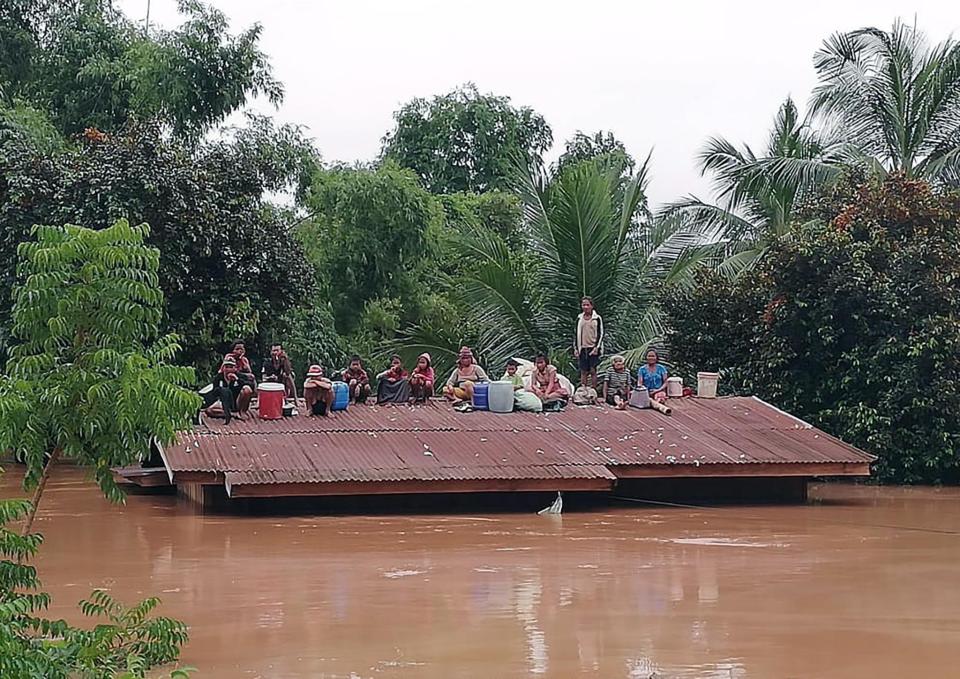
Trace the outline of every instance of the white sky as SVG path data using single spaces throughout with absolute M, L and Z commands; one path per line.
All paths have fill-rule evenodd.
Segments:
M 654 205 L 692 192 L 706 197 L 710 185 L 696 170 L 695 155 L 706 138 L 715 134 L 761 146 L 778 105 L 789 94 L 803 107 L 815 82 L 811 56 L 830 33 L 870 25 L 888 29 L 897 16 L 918 24 L 934 42 L 960 32 L 960 15 L 955 0 L 813 0 L 790 4 L 766 0 L 714 1 L 511 0 L 339 0 L 214 0 L 213 4 L 228 13 L 233 32 L 259 21 L 263 26 L 261 46 L 271 58 L 275 75 L 286 87 L 285 101 L 274 115 L 279 121 L 304 125 L 327 160 L 369 160 L 379 152 L 381 136 L 392 126 L 392 113 L 410 98 L 444 93 L 469 80 L 483 91 L 510 96 L 515 104 L 533 106 L 553 128 L 555 143 L 550 159 L 562 152 L 564 141 L 576 131 L 612 130 L 636 158 L 654 149 L 650 195 Z M 151 22 L 170 27 L 177 23 L 176 0 L 152 0 Z M 118 5 L 133 19 L 143 19 L 148 0 L 118 0 Z M 270 107 L 256 103 L 252 108 L 271 113 Z

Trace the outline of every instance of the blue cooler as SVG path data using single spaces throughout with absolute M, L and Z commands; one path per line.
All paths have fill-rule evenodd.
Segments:
M 333 411 L 342 411 L 347 409 L 349 402 L 349 387 L 347 383 L 340 381 L 332 382 L 333 398 L 331 409 Z
M 475 410 L 489 410 L 488 401 L 489 383 L 484 382 L 474 384 L 473 400 L 472 403 Z

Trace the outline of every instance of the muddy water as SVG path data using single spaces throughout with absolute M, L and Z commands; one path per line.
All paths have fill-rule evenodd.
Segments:
M 542 677 L 882 678 L 955 676 L 960 658 L 960 534 L 960 490 L 816 486 L 809 506 L 687 510 L 628 505 L 556 518 L 519 514 L 403 517 L 202 516 L 172 496 L 132 496 L 125 507 L 110 506 L 76 471 L 62 470 L 52 481 L 37 525 L 47 538 L 37 566 L 55 601 L 53 614 L 74 617 L 73 604 L 97 586 L 128 600 L 159 593 L 165 613 L 189 621 L 192 639 L 183 660 L 203 670 L 198 677 L 356 677 L 361 678 Z M 0 494 L 9 496 L 16 483 L 14 466 L 0 481 Z

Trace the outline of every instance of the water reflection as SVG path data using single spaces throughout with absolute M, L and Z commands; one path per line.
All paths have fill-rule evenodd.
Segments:
M 184 658 L 206 677 L 546 677 L 711 678 L 942 676 L 960 657 L 956 639 L 960 637 L 960 541 L 952 536 L 869 527 L 881 524 L 911 524 L 942 528 L 960 524 L 960 493 L 950 490 L 828 488 L 820 492 L 829 503 L 803 507 L 668 511 L 631 507 L 557 517 L 509 514 L 484 516 L 296 517 L 208 516 L 166 497 L 131 497 L 124 508 L 107 505 L 71 471 L 63 470 L 53 481 L 38 526 L 47 534 L 39 571 L 56 599 L 52 614 L 77 618 L 72 605 L 92 587 L 106 585 L 126 600 L 159 592 L 165 601 L 163 612 L 189 621 L 193 638 Z M 7 478 L 0 480 L 7 492 L 16 484 Z

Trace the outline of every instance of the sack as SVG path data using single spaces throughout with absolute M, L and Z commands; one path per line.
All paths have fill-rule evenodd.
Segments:
M 538 413 L 543 411 L 543 405 L 539 398 L 533 393 L 524 390 L 514 391 L 514 409 L 519 411 L 536 412 Z
M 574 405 L 596 405 L 598 398 L 597 392 L 592 387 L 580 387 L 574 392 L 573 401 Z

